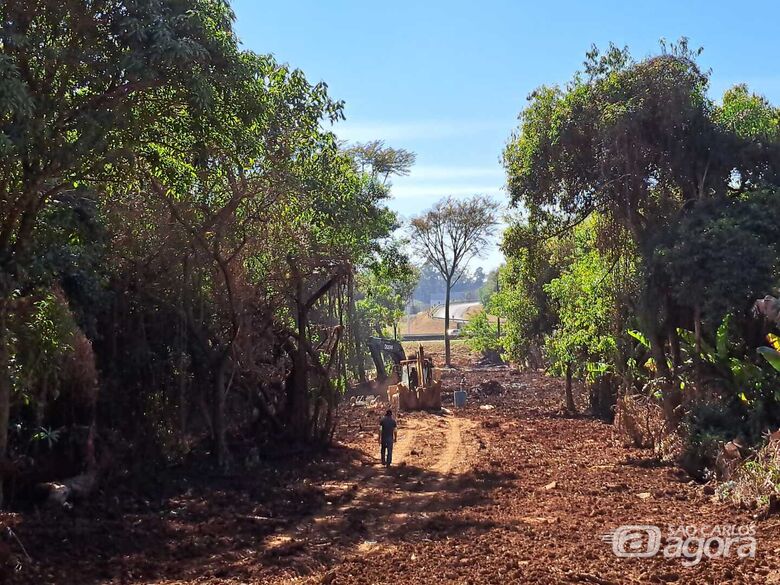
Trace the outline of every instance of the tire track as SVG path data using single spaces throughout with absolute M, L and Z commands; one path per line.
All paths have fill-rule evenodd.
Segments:
M 316 514 L 267 542 L 268 547 L 300 545 L 309 550 L 349 535 L 345 531 L 350 524 L 350 518 L 356 519 L 366 533 L 361 542 L 352 548 L 345 558 L 354 560 L 394 546 L 389 537 L 417 518 L 439 499 L 447 479 L 470 470 L 475 450 L 475 441 L 470 441 L 470 431 L 476 426 L 473 421 L 455 416 L 424 415 L 400 418 L 398 432 L 399 437 L 394 449 L 392 466 L 388 468 L 372 466 L 356 480 L 352 480 L 354 494 L 349 501 L 334 507 L 325 507 Z M 306 576 L 289 577 L 284 583 L 319 583 L 326 566 L 311 559 Z M 444 445 L 435 459 L 416 457 L 415 448 L 427 441 Z M 409 490 L 409 483 L 419 480 L 426 482 L 423 491 Z M 410 478 L 397 470 L 416 466 L 419 473 Z M 379 446 L 377 441 L 374 459 L 379 460 Z
M 444 475 L 450 473 L 457 463 L 462 444 L 461 429 L 462 424 L 460 419 L 456 417 L 448 417 L 447 421 L 446 444 L 446 448 L 432 469 L 435 472 Z

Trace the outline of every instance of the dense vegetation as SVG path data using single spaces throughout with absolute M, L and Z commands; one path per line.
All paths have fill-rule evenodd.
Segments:
M 228 2 L 209 0 L 70 2 L 41 0 L 0 4 L 0 488 L 11 488 L 11 499 L 43 480 L 81 476 L 88 487 L 109 467 L 123 470 L 206 454 L 223 470 L 269 442 L 324 445 L 333 435 L 339 399 L 350 382 L 365 381 L 366 337 L 395 327 L 420 278 L 401 242 L 394 238 L 400 221 L 387 207 L 392 177 L 409 173 L 415 154 L 376 141 L 345 147 L 326 129 L 343 117 L 343 105 L 329 97 L 325 83 L 311 84 L 299 70 L 239 48 Z M 445 199 L 410 225 L 410 237 L 425 265 L 418 297 L 482 292 L 490 314 L 501 317 L 501 328 L 483 312 L 466 327 L 474 348 L 588 383 L 593 413 L 610 419 L 637 398 L 661 412 L 665 432 L 680 435 L 699 466 L 711 465 L 717 446 L 733 438 L 752 444 L 780 425 L 780 341 L 770 333 L 778 324 L 780 275 L 780 110 L 740 84 L 714 102 L 694 51 L 684 41 L 637 61 L 624 49 L 594 50 L 566 87 L 541 87 L 532 94 L 503 155 L 514 216 L 502 242 L 507 262 L 496 275 L 467 274 L 468 261 L 482 253 L 495 228 L 496 203 L 486 198 Z
M 695 53 L 684 40 L 638 62 L 626 50 L 611 47 L 604 55 L 593 49 L 583 67 L 565 87 L 541 87 L 532 94 L 504 154 L 511 202 L 520 212 L 503 238 L 507 261 L 500 271 L 500 291 L 489 298 L 490 311 L 505 318 L 504 335 L 496 342 L 512 360 L 547 366 L 555 373 L 569 371 L 590 384 L 593 411 L 611 418 L 618 396 L 641 396 L 662 406 L 667 429 L 688 429 L 685 438 L 697 447 L 738 437 L 752 443 L 780 424 L 780 376 L 757 353 L 772 325 L 750 312 L 757 298 L 777 294 L 780 272 L 780 110 L 742 85 L 729 89 L 718 103 L 708 96 L 708 75 L 698 67 Z
M 348 379 L 364 377 L 361 333 L 394 323 L 417 278 L 402 247 L 390 237 L 399 223 L 386 206 L 390 176 L 407 173 L 415 155 L 374 142 L 345 150 L 325 128 L 342 118 L 342 104 L 329 98 L 325 84 L 310 84 L 300 71 L 238 48 L 228 3 L 208 0 L 79 2 L 41 1 L 0 4 L 0 457 L 3 482 L 19 493 L 32 482 L 102 472 L 110 459 L 114 468 L 151 464 L 185 456 L 203 443 L 219 467 L 230 467 L 238 446 L 261 446 L 270 435 L 298 442 L 327 442 L 334 428 L 336 402 Z

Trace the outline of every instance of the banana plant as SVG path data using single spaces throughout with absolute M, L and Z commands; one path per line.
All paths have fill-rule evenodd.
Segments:
M 774 368 L 780 372 L 780 337 L 771 333 L 767 335 L 767 340 L 770 346 L 762 346 L 757 349 L 758 353 L 762 355 L 769 363 Z
M 780 328 L 780 299 L 768 295 L 762 299 L 756 301 L 753 307 L 753 312 L 755 316 L 762 316 L 768 321 L 773 322 Z M 767 335 L 768 346 L 762 346 L 757 349 L 758 353 L 764 357 L 775 370 L 780 371 L 780 337 L 771 333 Z
M 39 430 L 32 436 L 31 441 L 38 441 L 45 442 L 50 450 L 59 439 L 61 434 L 62 429 L 53 429 L 50 427 L 39 427 Z
M 707 365 L 708 377 L 717 378 L 720 384 L 729 387 L 735 396 L 743 403 L 751 403 L 764 375 L 761 368 L 743 357 L 738 351 L 740 347 L 730 338 L 732 315 L 726 315 L 717 329 L 713 344 L 701 339 L 697 342 L 694 332 L 681 328 L 677 329 L 683 361 L 678 371 L 680 390 L 684 390 L 688 383 L 692 381 L 690 377 L 696 358 Z M 761 347 L 758 351 L 780 372 L 780 337 L 771 334 L 768 337 L 771 347 Z M 646 336 L 639 331 L 629 330 L 627 334 L 637 341 L 641 349 L 649 352 L 650 344 Z M 655 361 L 649 357 L 643 364 L 643 369 L 651 373 L 655 372 Z M 780 389 L 776 399 L 780 401 Z M 671 358 L 667 362 L 671 369 Z
M 682 352 L 687 357 L 685 364 L 691 364 L 690 360 L 695 356 L 709 367 L 709 371 L 724 384 L 731 388 L 737 398 L 744 403 L 751 403 L 764 375 L 760 367 L 747 360 L 741 355 L 738 345 L 730 337 L 732 315 L 726 315 L 717 330 L 714 345 L 709 344 L 704 340 L 696 340 L 694 332 L 682 329 L 678 329 Z

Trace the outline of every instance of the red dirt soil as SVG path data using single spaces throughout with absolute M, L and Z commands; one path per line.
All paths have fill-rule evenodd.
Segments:
M 470 392 L 468 405 L 449 414 L 401 413 L 392 468 L 378 466 L 377 426 L 384 407 L 343 406 L 335 448 L 318 457 L 265 461 L 257 470 L 237 477 L 162 478 L 146 500 L 131 491 L 106 493 L 68 510 L 2 515 L 33 559 L 28 562 L 15 539 L 0 543 L 0 552 L 19 560 L 21 568 L 4 576 L 9 583 L 122 583 L 308 583 L 355 584 L 408 583 L 599 583 L 780 583 L 780 518 L 756 519 L 755 514 L 720 503 L 676 467 L 658 463 L 649 452 L 624 447 L 614 439 L 612 426 L 587 418 L 565 418 L 559 414 L 562 394 L 561 382 L 535 374 L 518 374 L 506 368 L 464 368 L 444 375 L 445 389 L 454 390 L 464 371 L 470 388 L 492 379 L 500 383 Z M 661 526 L 744 525 L 756 523 L 757 558 L 705 559 L 694 567 L 684 567 L 679 559 L 618 558 L 600 536 L 624 524 L 649 524 Z M 455 358 L 463 365 L 469 356 L 461 350 Z

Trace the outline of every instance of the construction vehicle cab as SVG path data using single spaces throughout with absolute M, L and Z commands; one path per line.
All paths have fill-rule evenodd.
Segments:
M 415 390 L 419 387 L 429 386 L 434 381 L 433 376 L 434 369 L 430 359 L 424 360 L 421 373 L 418 369 L 417 359 L 403 360 L 399 365 L 401 372 L 400 382 L 406 386 L 411 390 Z
M 387 393 L 390 404 L 396 411 L 425 410 L 435 410 L 441 408 L 441 382 L 435 378 L 435 372 L 432 360 L 425 357 L 423 348 L 421 344 L 414 359 L 401 360 L 398 366 L 400 370 L 400 381 L 396 384 L 388 386 Z
M 379 394 L 386 387 L 387 398 L 393 410 L 435 410 L 441 408 L 441 382 L 435 379 L 435 372 L 432 359 L 425 357 L 422 345 L 420 345 L 416 356 L 408 359 L 401 344 L 395 340 L 370 337 L 368 341 L 368 347 L 377 372 L 375 388 Z M 388 358 L 392 365 L 386 364 L 384 358 Z

